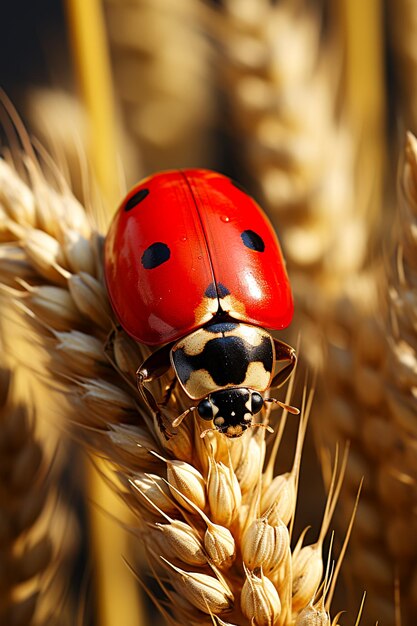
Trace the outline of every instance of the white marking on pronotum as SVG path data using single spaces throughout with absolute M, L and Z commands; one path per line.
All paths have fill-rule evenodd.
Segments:
M 248 366 L 245 378 L 244 385 L 252 388 L 258 391 L 265 391 L 268 387 L 270 383 L 272 376 L 272 372 L 266 371 L 262 362 L 258 361 L 254 362 L 250 362 Z
M 196 399 L 205 397 L 211 393 L 217 391 L 218 387 L 207 370 L 199 369 L 201 370 L 192 371 L 187 382 L 183 386 L 185 391 L 191 398 Z M 182 384 L 180 377 L 179 379 L 181 384 Z

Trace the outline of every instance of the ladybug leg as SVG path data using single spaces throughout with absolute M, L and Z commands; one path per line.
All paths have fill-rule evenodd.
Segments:
M 142 398 L 151 410 L 154 415 L 157 425 L 162 434 L 167 441 L 173 437 L 173 433 L 168 430 L 166 426 L 166 420 L 163 415 L 158 404 L 150 390 L 148 389 L 138 375 L 137 383 L 138 381 L 138 389 Z
M 273 339 L 276 353 L 276 361 L 290 361 L 288 365 L 281 369 L 272 379 L 270 387 L 280 387 L 287 381 L 295 367 L 297 362 L 297 357 L 294 348 L 278 340 Z M 296 408 L 282 402 L 274 398 L 265 398 L 263 403 L 269 403 L 277 405 L 292 414 L 297 415 L 301 412 Z
M 106 339 L 104 346 L 104 352 L 107 358 L 112 362 L 113 362 L 114 346 L 114 342 L 116 331 L 114 327 L 109 333 Z
M 296 354 L 295 349 L 288 345 L 278 340 L 273 339 L 275 348 L 276 356 L 276 361 L 289 361 L 291 362 L 278 372 L 274 377 L 271 382 L 271 387 L 280 387 L 287 381 L 291 374 L 297 362 L 297 358 Z
M 170 358 L 171 344 L 164 346 L 153 353 L 143 362 L 136 373 L 138 382 L 151 382 L 165 374 L 170 369 L 171 365 Z
M 152 393 L 145 387 L 145 383 L 150 383 L 156 380 L 168 372 L 171 367 L 170 358 L 171 345 L 168 345 L 161 348 L 149 356 L 142 364 L 136 372 L 137 384 L 139 390 L 153 411 L 157 411 L 160 405 L 156 401 Z M 164 398 L 162 405 L 165 405 L 172 393 L 175 386 L 174 380 L 169 386 Z M 150 398 L 150 397 L 152 397 L 152 404 Z
M 158 427 L 167 441 L 174 435 L 168 431 L 165 425 L 165 421 L 160 407 L 151 391 L 146 387 L 146 383 L 152 382 L 166 373 L 171 368 L 170 357 L 169 359 L 171 346 L 167 345 L 158 350 L 149 356 L 142 364 L 136 372 L 137 382 L 138 389 L 143 399 L 154 414 Z

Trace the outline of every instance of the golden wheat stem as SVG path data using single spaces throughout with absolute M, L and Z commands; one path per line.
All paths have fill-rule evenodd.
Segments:
M 116 174 L 118 170 L 117 158 L 116 117 L 112 80 L 102 7 L 102 3 L 97 0 L 68 0 L 66 4 L 72 39 L 73 54 L 85 106 L 87 111 L 90 133 L 90 146 L 93 168 L 108 208 L 108 217 L 110 217 L 118 200 L 120 189 Z M 93 548 L 97 565 L 100 609 L 100 618 L 103 625 L 116 623 L 118 619 L 133 626 L 141 622 L 141 608 L 138 594 L 128 573 L 122 562 L 118 549 L 124 545 L 126 535 L 121 525 L 112 524 L 96 511 L 93 504 L 90 508 L 90 522 L 92 526 Z M 121 501 L 114 502 L 115 498 L 97 477 L 95 470 L 90 467 L 88 484 L 94 499 L 95 493 L 110 501 L 121 517 L 126 519 L 127 512 L 125 506 L 123 513 Z M 119 612 L 123 606 L 124 620 Z M 107 540 L 111 529 L 111 543 Z
M 117 155 L 118 154 L 115 121 L 116 115 L 109 56 L 106 39 L 101 0 L 67 0 L 66 3 L 75 69 L 77 74 L 85 107 L 87 111 L 90 131 L 90 137 L 89 148 L 95 174 L 111 215 L 119 199 L 120 191 L 116 174 L 118 170 Z
M 121 522 L 127 522 L 126 507 L 122 501 L 103 478 L 103 474 L 108 475 L 109 471 L 108 467 L 101 459 L 95 458 L 94 464 L 90 464 L 88 475 L 88 492 L 94 500 L 89 508 L 90 532 L 90 537 L 97 575 L 97 584 L 99 591 L 98 619 L 101 626 L 113 626 L 118 623 L 127 626 L 141 626 L 144 622 L 143 610 L 135 581 L 125 563 L 129 550 L 128 540 L 129 536 Z M 100 508 L 96 507 L 99 502 Z M 106 512 L 111 512 L 111 516 Z
M 338 15 L 339 32 L 344 41 L 345 60 L 344 73 L 344 101 L 352 127 L 358 138 L 357 169 L 359 177 L 358 185 L 360 189 L 370 188 L 366 178 L 371 177 L 372 193 L 370 197 L 371 203 L 363 203 L 362 209 L 366 210 L 368 214 L 371 208 L 374 218 L 376 212 L 380 210 L 383 202 L 382 193 L 383 174 L 386 167 L 385 127 L 386 123 L 384 49 L 384 25 L 383 4 L 381 0 L 371 0 L 364 2 L 357 0 L 339 0 L 335 5 L 335 11 Z

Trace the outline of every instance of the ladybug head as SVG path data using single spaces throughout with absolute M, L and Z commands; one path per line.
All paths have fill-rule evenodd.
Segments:
M 197 408 L 199 414 L 203 419 L 213 421 L 216 430 L 230 438 L 235 438 L 241 436 L 245 430 L 252 426 L 252 417 L 262 409 L 264 402 L 262 397 L 258 392 L 250 390 L 246 388 L 232 388 L 218 391 L 211 394 L 200 402 Z

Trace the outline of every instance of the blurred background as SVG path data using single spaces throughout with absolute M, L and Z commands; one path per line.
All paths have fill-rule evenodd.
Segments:
M 198 167 L 216 168 L 242 183 L 265 208 L 276 229 L 284 249 L 296 299 L 296 316 L 287 340 L 294 344 L 300 332 L 302 364 L 318 372 L 316 407 L 303 461 L 303 476 L 327 474 L 322 449 L 350 439 L 350 460 L 339 512 L 341 528 L 345 528 L 361 476 L 365 476 L 364 490 L 345 570 L 343 608 L 349 609 L 351 625 L 364 588 L 368 594 L 363 624 L 415 625 L 417 613 L 416 427 L 415 372 L 416 325 L 412 312 L 403 324 L 397 320 L 399 294 L 412 304 L 416 298 L 415 262 L 409 261 L 399 289 L 397 253 L 405 248 L 400 225 L 415 228 L 415 216 L 397 212 L 396 183 L 407 130 L 417 130 L 417 7 L 413 0 L 147 0 L 15 0 L 2 5 L 0 19 L 0 84 L 35 140 L 47 148 L 81 201 L 92 186 L 102 198 L 102 232 L 127 188 L 149 173 L 169 168 Z M 119 543 L 108 539 L 122 533 L 120 525 L 86 510 L 93 499 L 123 518 L 124 512 L 108 492 L 103 495 L 97 485 L 84 489 L 81 469 L 72 496 L 78 522 L 79 556 L 72 564 L 73 587 L 86 604 L 72 615 L 86 624 L 147 624 L 153 611 L 144 600 L 132 599 L 138 591 L 113 564 L 120 559 Z M 307 522 L 319 525 L 323 491 L 319 478 L 314 490 L 306 478 L 298 524 L 302 528 Z M 3 114 L 3 142 L 6 147 L 11 138 Z M 397 381 L 398 363 L 408 371 Z M 91 563 L 99 563 L 100 576 L 95 575 Z M 66 467 L 63 482 L 74 473 Z M 127 610 L 120 622 L 120 606 Z

